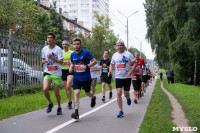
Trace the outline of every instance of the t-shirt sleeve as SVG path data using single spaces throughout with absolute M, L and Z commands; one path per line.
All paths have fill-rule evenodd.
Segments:
M 130 53 L 129 55 L 130 59 L 131 62 L 135 61 L 135 60 L 134 56 Z
M 94 59 L 94 56 L 88 51 L 86 51 L 86 58 L 90 60 Z
M 110 63 L 113 64 L 115 64 L 114 56 L 112 56 L 111 61 Z
M 41 55 L 42 59 L 45 59 L 45 55 L 44 50 L 43 48 L 42 51 Z
M 59 60 L 64 58 L 64 56 L 61 48 L 59 48 L 58 57 Z

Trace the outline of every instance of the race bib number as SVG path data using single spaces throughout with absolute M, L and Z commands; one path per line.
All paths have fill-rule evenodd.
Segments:
M 108 68 L 103 68 L 103 72 L 108 73 Z
M 47 69 L 48 67 L 48 71 L 56 71 L 57 70 L 57 66 L 48 66 Z
M 81 67 L 85 65 L 75 65 L 75 71 L 78 72 L 85 72 L 85 70 L 82 70 Z
M 117 69 L 125 69 L 126 68 L 126 64 L 124 63 L 120 63 L 118 64 L 117 65 Z
M 133 75 L 132 78 L 132 80 L 137 80 L 137 76 L 135 75 Z
M 70 61 L 64 61 L 63 64 L 63 66 L 68 67 L 70 66 Z

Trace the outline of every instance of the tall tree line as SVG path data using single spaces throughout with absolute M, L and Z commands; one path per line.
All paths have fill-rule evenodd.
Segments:
M 177 81 L 184 82 L 190 84 L 195 84 L 195 85 L 199 84 L 200 70 L 200 57 L 199 59 L 200 53 L 200 0 L 146 0 L 146 2 L 144 5 L 146 13 L 146 21 L 148 30 L 146 36 L 151 44 L 152 49 L 156 51 L 156 59 L 160 66 L 164 68 L 172 68 L 175 72 Z

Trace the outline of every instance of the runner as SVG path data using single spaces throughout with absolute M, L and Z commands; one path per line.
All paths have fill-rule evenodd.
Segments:
M 139 103 L 137 101 L 139 98 L 139 92 L 141 88 L 141 81 L 142 69 L 139 64 L 138 62 L 138 65 L 134 71 L 133 70 L 132 80 L 134 91 L 134 97 L 135 97 L 134 102 L 135 104 Z M 135 53 L 135 60 L 139 62 L 139 58 L 138 53 Z
M 160 79 L 162 82 L 163 73 L 161 71 L 160 75 Z
M 61 68 L 61 64 L 63 64 L 63 56 L 62 49 L 56 45 L 54 44 L 55 40 L 55 36 L 53 33 L 49 32 L 47 35 L 47 41 L 48 45 L 43 48 L 42 51 L 42 64 L 44 64 L 44 74 L 43 89 L 45 96 L 47 99 L 49 103 L 48 107 L 46 111 L 48 113 L 50 113 L 53 107 L 53 104 L 50 97 L 49 90 L 51 83 L 54 82 L 54 90 L 58 104 L 57 115 L 61 115 L 62 113 L 62 111 L 60 103 L 60 99 L 59 88 L 62 83 L 62 77 L 61 79 L 62 73 Z
M 147 80 L 148 78 L 146 70 L 146 65 L 144 65 L 146 64 L 142 65 L 143 74 L 142 78 L 142 82 L 141 87 L 142 85 L 141 89 L 142 87 L 142 94 L 144 97 L 144 92 L 146 92 Z
M 95 94 L 96 87 L 95 89 L 96 85 L 97 79 L 97 71 L 101 71 L 100 70 L 98 63 L 97 64 L 91 67 L 90 68 L 90 74 L 92 79 L 91 83 L 92 87 L 92 93 Z
M 100 67 L 102 71 L 101 75 L 102 89 L 102 94 L 103 96 L 102 101 L 105 102 L 105 83 L 107 83 L 109 88 L 109 99 L 113 98 L 112 97 L 112 88 L 111 83 L 112 75 L 111 75 L 108 77 L 109 68 L 111 60 L 109 58 L 109 52 L 110 51 L 106 50 L 104 52 L 104 60 L 103 58 L 100 62 Z
M 117 96 L 117 100 L 119 108 L 119 115 L 118 113 L 117 117 L 123 117 L 124 113 L 123 114 L 122 99 L 122 88 L 124 88 L 124 96 L 125 96 L 127 100 L 127 103 L 130 107 L 131 103 L 130 94 L 129 92 L 131 83 L 131 75 L 132 73 L 130 73 L 131 67 L 130 62 L 133 62 L 132 72 L 133 72 L 136 67 L 138 64 L 137 62 L 136 64 L 134 57 L 131 53 L 124 50 L 125 48 L 124 42 L 121 40 L 120 39 L 117 43 L 117 48 L 118 52 L 114 53 L 112 57 L 109 71 L 108 76 L 110 76 L 114 66 L 115 64 L 115 74 L 116 82 Z
M 72 62 L 70 66 L 69 72 L 72 73 L 74 68 L 74 74 L 73 85 L 75 100 L 75 113 L 73 113 L 72 112 L 71 117 L 75 119 L 79 119 L 79 111 L 78 113 L 79 105 L 79 97 L 81 88 L 84 89 L 87 96 L 91 97 L 91 107 L 93 108 L 96 104 L 96 96 L 94 96 L 94 94 L 90 92 L 91 88 L 91 82 L 90 67 L 94 66 L 97 63 L 96 60 L 92 54 L 88 51 L 81 48 L 82 46 L 82 41 L 79 39 L 77 38 L 73 40 L 73 47 L 75 51 L 71 54 L 71 62 Z
M 62 70 L 62 79 L 66 92 L 66 93 L 68 100 L 68 108 L 70 109 L 72 108 L 72 104 L 71 95 L 72 95 L 71 86 L 73 79 L 73 77 L 74 73 L 69 73 L 69 69 L 71 61 L 71 53 L 74 51 L 68 50 L 69 44 L 69 42 L 65 40 L 62 42 L 63 52 L 64 57 L 63 61 L 63 65 L 61 66 Z

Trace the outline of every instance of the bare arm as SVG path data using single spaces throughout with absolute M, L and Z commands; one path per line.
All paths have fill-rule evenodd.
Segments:
M 72 73 L 73 71 L 74 65 L 71 61 L 69 69 L 69 73 Z
M 128 72 L 127 77 L 130 77 L 131 75 L 138 65 L 138 61 L 133 61 L 133 65 L 130 71 Z
M 46 61 L 43 57 L 42 60 L 42 64 L 45 64 L 49 62 L 47 61 Z
M 108 78 L 110 76 L 113 70 L 114 66 L 114 64 L 110 64 L 109 68 L 110 66 L 109 70 L 108 75 Z

